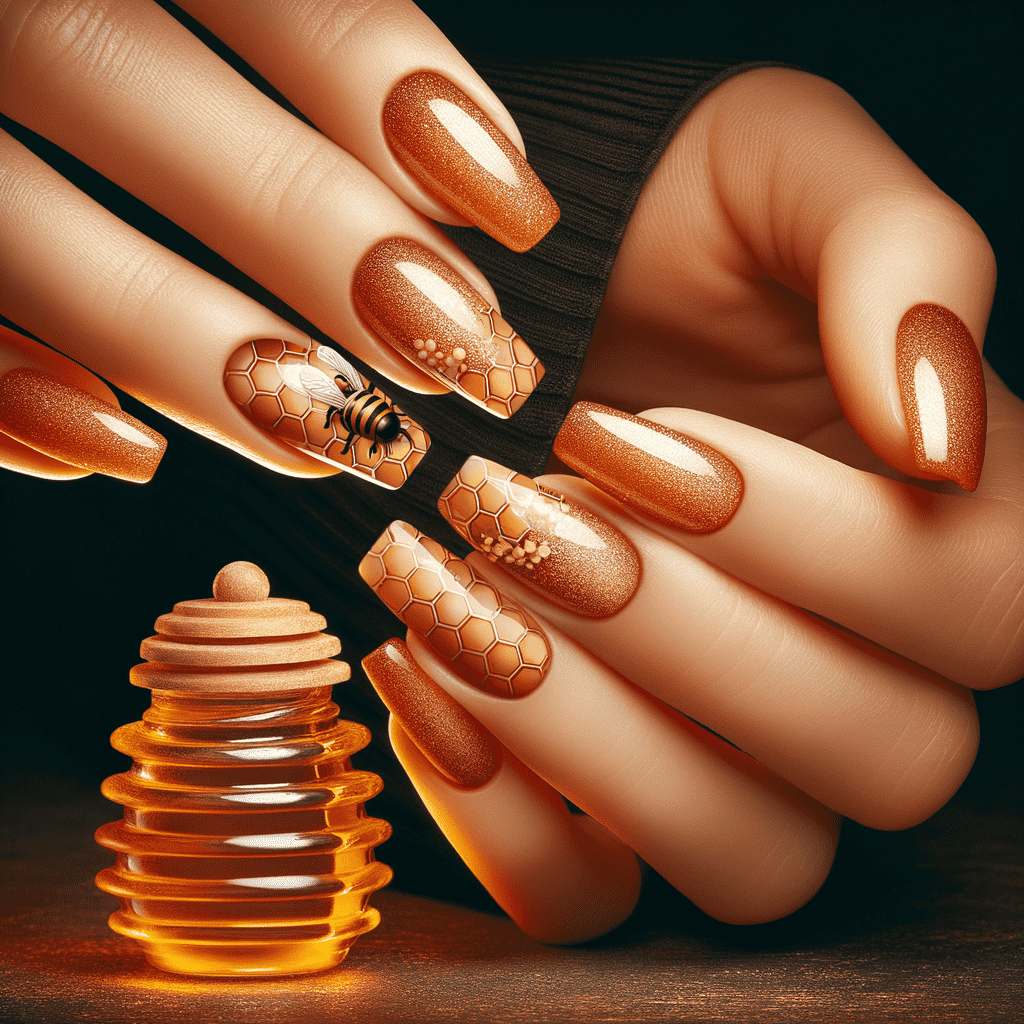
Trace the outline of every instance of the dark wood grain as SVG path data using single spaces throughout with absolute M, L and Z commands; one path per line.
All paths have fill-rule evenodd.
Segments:
M 391 888 L 374 899 L 384 918 L 379 928 L 360 940 L 339 970 L 300 979 L 249 981 L 196 981 L 161 973 L 148 965 L 134 944 L 111 933 L 104 922 L 114 902 L 94 888 L 91 876 L 109 863 L 109 854 L 90 839 L 94 827 L 117 816 L 117 809 L 79 782 L 35 773 L 9 779 L 5 820 L 11 838 L 5 853 L 5 916 L 0 1019 L 13 1022 L 256 1022 L 374 1022 L 723 1021 L 989 1022 L 1019 1020 L 1022 931 L 1020 817 L 1011 797 L 964 792 L 927 824 L 894 836 L 847 825 L 840 858 L 824 889 L 808 907 L 782 922 L 740 930 L 710 921 L 655 877 L 649 878 L 640 910 L 628 924 L 600 942 L 574 948 L 545 947 L 524 937 L 505 917 L 419 897 Z

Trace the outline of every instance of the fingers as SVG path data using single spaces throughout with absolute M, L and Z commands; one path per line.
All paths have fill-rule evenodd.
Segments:
M 355 158 L 259 92 L 150 0 L 128 0 L 93 10 L 89 4 L 14 5 L 4 23 L 10 57 L 1 81 L 4 112 L 65 148 L 185 228 L 331 336 L 344 339 L 346 348 L 402 386 L 428 394 L 454 391 L 497 416 L 509 417 L 534 389 L 544 370 L 528 347 L 500 317 L 492 291 L 477 270 L 440 233 Z M 260 32 L 250 14 L 241 19 Z
M 911 476 L 953 480 L 970 491 L 976 486 L 984 457 L 985 391 L 978 359 L 995 285 L 995 262 L 983 233 L 969 216 L 921 173 L 852 99 L 832 84 L 794 72 L 770 70 L 741 76 L 724 85 L 707 114 L 712 173 L 730 217 L 759 264 L 779 282 L 817 301 L 820 336 L 829 377 L 845 416 L 868 445 L 889 464 Z
M 347 420 L 328 403 L 296 389 L 295 374 L 305 368 L 316 380 L 333 382 L 337 369 L 319 358 L 308 337 L 252 300 L 127 226 L 72 186 L 4 132 L 0 137 L 0 264 L 3 268 L 0 312 L 144 402 L 185 425 L 281 472 L 310 478 L 348 470 L 391 489 L 402 485 L 430 446 L 427 434 L 376 390 L 364 392 L 351 408 L 362 415 Z M 402 429 L 389 442 L 387 425 Z M 386 419 L 385 406 L 395 414 L 395 421 Z M 346 383 L 345 393 L 360 394 Z M 367 390 L 370 382 L 354 376 Z M 91 385 L 73 380 L 87 391 Z
M 367 674 L 392 713 L 390 728 L 393 749 L 433 817 L 469 868 L 523 930 L 540 941 L 562 943 L 586 941 L 610 931 L 630 915 L 639 896 L 640 874 L 634 853 L 592 819 L 570 813 L 561 797 L 485 732 L 479 724 L 417 665 L 403 642 L 393 639 L 362 661 Z
M 862 642 L 850 642 L 827 624 L 757 590 L 635 522 L 594 489 L 569 478 L 542 478 L 540 493 L 532 482 L 505 484 L 506 470 L 473 458 L 439 503 L 440 510 L 483 553 L 495 547 L 487 544 L 497 518 L 499 541 L 548 547 L 551 554 L 531 571 L 505 556 L 487 561 L 474 554 L 469 561 L 478 573 L 548 619 L 617 672 L 735 744 L 823 804 L 872 827 L 903 828 L 923 820 L 950 798 L 971 766 L 977 743 L 977 722 L 970 694 L 937 675 Z M 641 567 L 638 586 L 604 618 L 580 614 L 564 596 L 607 592 L 622 573 L 620 551 L 629 549 Z M 622 539 L 599 544 L 597 531 L 582 533 L 583 511 L 603 522 L 605 536 L 617 531 Z M 630 460 L 634 481 L 644 474 L 640 458 Z
M 525 160 L 518 130 L 502 104 L 430 20 L 408 0 L 336 0 L 326 3 L 285 4 L 275 0 L 217 2 L 190 0 L 182 5 L 280 89 L 322 132 L 356 157 L 413 207 L 434 220 L 474 223 L 517 252 L 532 247 L 558 218 L 558 208 Z
M 104 383 L 85 369 L 44 346 L 9 329 L 0 326 L 0 467 L 51 480 L 77 479 L 95 472 L 142 484 L 152 478 L 166 448 L 165 438 L 119 408 L 116 397 Z
M 711 916 L 736 923 L 770 920 L 795 910 L 816 892 L 831 865 L 837 834 L 835 816 L 752 760 L 631 685 L 547 623 L 530 615 L 479 579 L 468 565 L 402 523 L 391 525 L 360 565 L 361 575 L 416 634 L 408 639 L 414 660 L 499 741 L 535 773 L 611 831 Z
M 803 446 L 742 424 L 691 410 L 652 410 L 641 419 L 583 402 L 572 409 L 555 444 L 563 461 L 634 510 L 655 530 L 760 591 L 827 618 L 958 683 L 982 689 L 1011 683 L 1024 672 L 1024 482 L 1019 471 L 1024 457 L 1024 406 L 991 374 L 992 413 L 988 462 L 975 496 L 936 493 L 851 468 Z M 717 477 L 695 462 L 697 448 L 736 468 L 743 481 L 742 498 L 730 519 L 713 518 L 713 532 L 696 533 L 720 504 L 722 470 Z

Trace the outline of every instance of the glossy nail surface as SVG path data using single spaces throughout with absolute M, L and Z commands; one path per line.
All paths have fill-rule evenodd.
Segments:
M 166 449 L 166 440 L 158 433 L 120 409 L 47 373 L 33 369 L 14 369 L 0 377 L 0 431 L 35 450 L 73 466 L 132 482 L 143 483 L 151 479 Z
M 920 304 L 908 310 L 899 323 L 896 342 L 897 377 L 904 411 L 910 431 L 916 462 L 920 469 L 953 480 L 966 490 L 977 488 L 983 462 L 986 436 L 986 396 L 980 359 L 970 332 L 957 316 L 943 307 L 932 304 Z
M 475 104 L 447 79 L 433 72 L 421 71 L 404 78 L 390 93 L 383 110 L 383 130 L 390 146 L 402 162 L 429 192 L 507 247 L 520 253 L 536 244 L 559 219 L 558 206 L 520 152 Z
M 310 349 L 294 342 L 277 339 L 262 339 L 243 343 L 227 360 L 224 378 L 227 393 L 254 423 L 289 443 L 327 463 L 364 476 L 391 490 L 401 487 L 429 449 L 430 440 L 424 429 L 394 406 L 383 392 L 369 384 L 339 352 L 322 345 Z
M 441 513 L 462 536 L 487 557 L 544 594 L 552 602 L 584 616 L 598 618 L 615 614 L 633 597 L 640 580 L 640 560 L 635 548 L 621 532 L 580 506 L 543 487 L 530 478 L 478 456 L 471 456 L 437 501 Z
M 522 697 L 539 687 L 550 665 L 551 653 L 547 640 L 535 620 L 522 608 L 475 575 L 468 564 L 408 524 L 397 520 L 383 533 L 359 565 L 359 573 L 380 598 L 406 625 L 423 637 L 441 659 L 450 662 L 466 681 L 482 690 L 503 697 Z
M 628 506 L 660 522 L 694 533 L 710 533 L 724 526 L 734 514 L 742 498 L 743 482 L 738 469 L 723 455 L 706 444 L 648 420 L 596 404 L 584 402 L 573 405 L 555 441 L 554 451 L 567 465 Z
M 416 241 L 393 237 L 377 244 L 364 258 L 353 278 L 353 299 L 357 311 L 371 329 L 405 357 L 440 382 L 499 417 L 508 418 L 525 402 L 545 373 L 543 367 L 528 346 L 492 306 L 444 261 Z
M 491 779 L 501 765 L 501 749 L 496 740 L 456 701 L 424 672 L 414 660 L 404 642 L 392 638 L 361 661 L 366 673 L 384 703 L 419 749 L 438 771 L 458 785 L 468 788 L 478 788 Z

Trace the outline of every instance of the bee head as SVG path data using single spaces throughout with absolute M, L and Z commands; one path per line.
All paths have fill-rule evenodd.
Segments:
M 374 431 L 377 440 L 386 444 L 396 439 L 402 432 L 402 427 L 400 419 L 398 415 L 392 411 L 390 411 L 380 417 L 376 424 Z

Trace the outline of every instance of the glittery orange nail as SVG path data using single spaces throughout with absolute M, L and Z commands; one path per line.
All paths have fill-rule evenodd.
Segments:
M 918 304 L 905 313 L 897 329 L 896 348 L 897 375 L 901 398 L 911 437 L 916 463 L 920 469 L 952 480 L 971 492 L 977 487 L 983 462 L 986 436 L 986 395 L 980 359 L 969 330 L 955 314 L 936 304 Z
M 738 469 L 725 456 L 704 443 L 647 420 L 603 406 L 584 402 L 573 405 L 555 441 L 554 450 L 562 461 L 625 504 L 662 523 L 694 533 L 710 533 L 724 526 L 736 511 L 742 497 L 743 481 Z
M 551 196 L 518 149 L 465 94 L 445 78 L 433 72 L 421 71 L 404 78 L 390 93 L 383 110 L 383 130 L 391 148 L 427 190 L 507 247 L 520 253 L 536 244 L 557 222 L 560 211 Z
M 395 489 L 402 486 L 430 447 L 429 435 L 419 425 L 391 403 L 384 393 L 367 382 L 339 352 L 322 345 L 312 350 L 294 342 L 277 339 L 262 339 L 243 343 L 226 361 L 224 384 L 228 394 L 254 423 L 324 462 L 361 475 L 386 488 Z
M 380 242 L 365 257 L 353 277 L 354 306 L 370 328 L 423 371 L 499 417 L 508 418 L 525 402 L 543 376 L 544 369 L 528 346 L 491 305 L 441 259 L 419 243 L 408 239 L 392 238 Z
M 490 559 L 516 575 L 559 605 L 587 617 L 607 617 L 624 607 L 636 592 L 641 572 L 639 555 L 629 540 L 611 525 L 570 500 L 535 483 L 532 479 L 477 456 L 471 456 L 438 499 L 439 511 L 462 536 Z
M 0 377 L 0 431 L 33 449 L 67 464 L 132 482 L 143 483 L 151 479 L 166 449 L 166 438 L 122 410 L 45 372 L 32 369 L 14 369 Z
M 406 645 L 400 639 L 391 639 L 362 660 L 362 664 L 368 677 L 385 704 L 426 758 L 451 781 L 466 788 L 478 788 L 491 779 L 501 765 L 501 746 L 464 708 L 426 674 L 413 659 Z
M 541 685 L 552 657 L 548 642 L 535 620 L 522 608 L 475 575 L 468 564 L 406 523 L 396 521 L 383 533 L 359 565 L 359 573 L 385 603 L 405 624 L 422 636 L 440 658 L 451 663 L 464 679 L 481 690 L 503 697 L 523 697 Z

